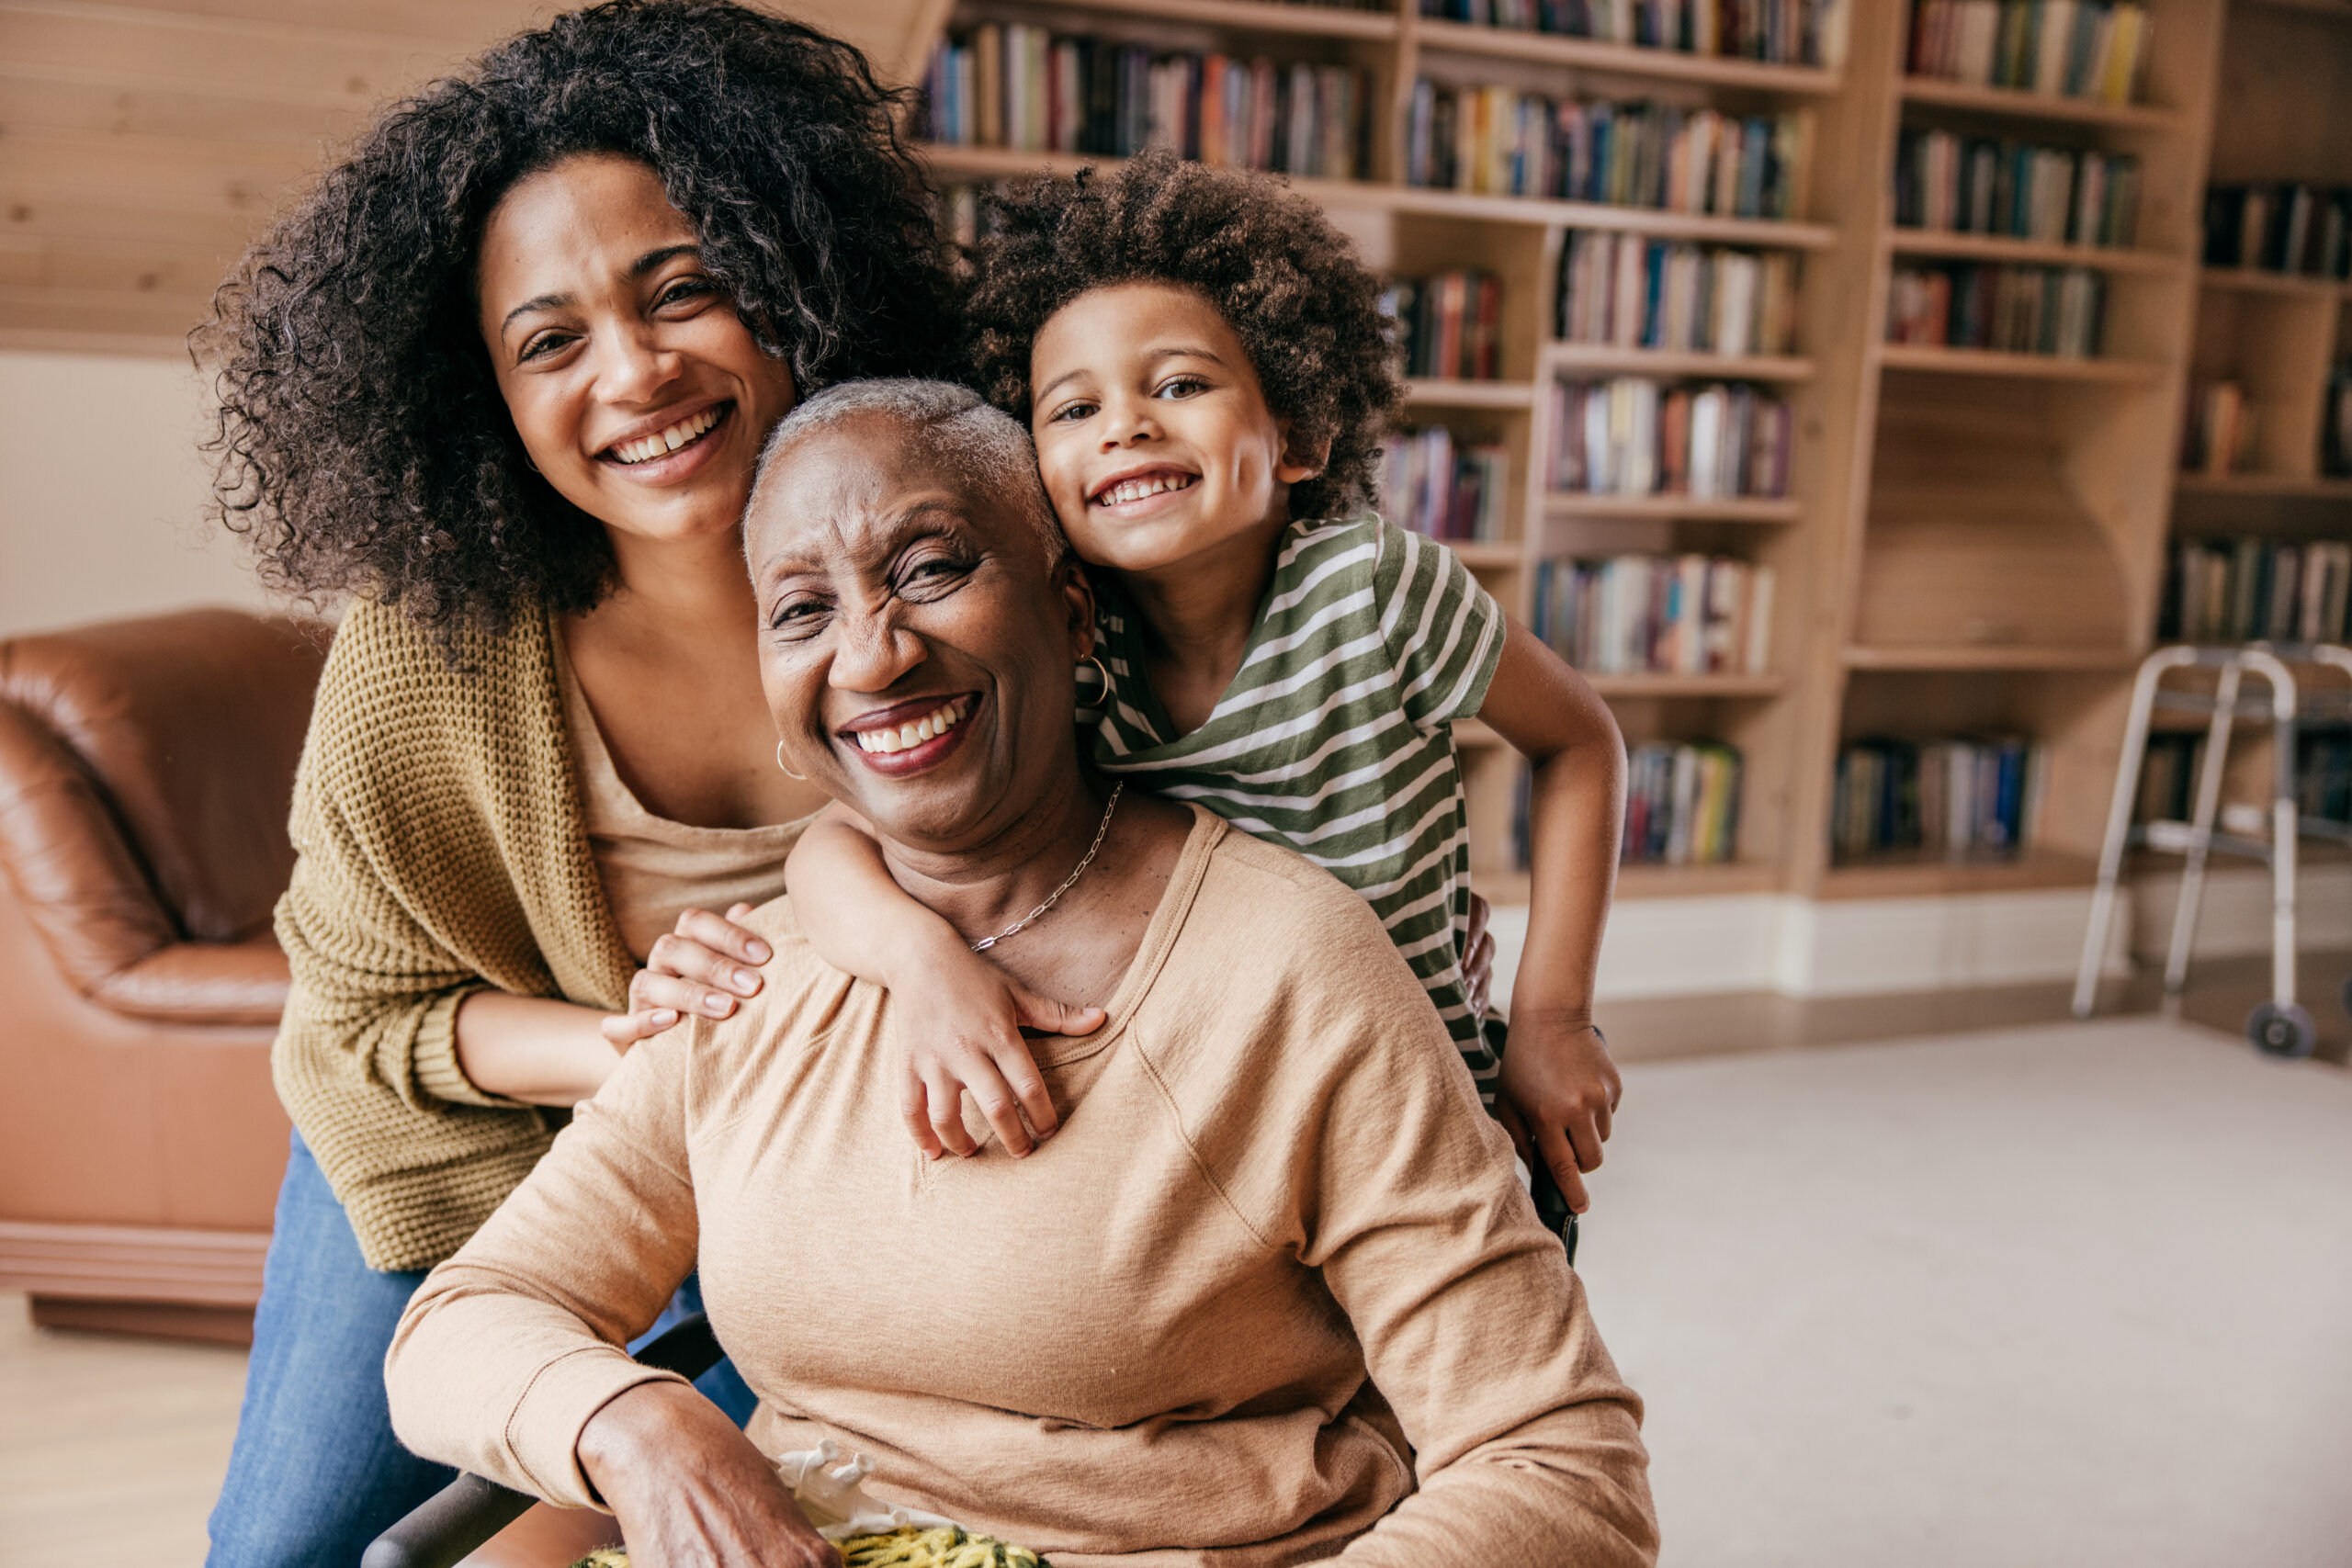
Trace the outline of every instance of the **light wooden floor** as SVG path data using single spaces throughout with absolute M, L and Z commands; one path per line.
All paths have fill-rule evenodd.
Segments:
M 232 1348 L 37 1331 L 21 1296 L 0 1294 L 0 1555 L 27 1568 L 195 1568 L 206 1554 L 205 1521 L 228 1459 L 243 1379 L 245 1355 Z

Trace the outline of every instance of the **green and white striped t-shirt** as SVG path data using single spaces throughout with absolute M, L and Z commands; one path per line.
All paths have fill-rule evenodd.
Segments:
M 1238 672 L 1202 728 L 1180 739 L 1145 677 L 1140 621 L 1114 583 L 1100 595 L 1100 656 L 1114 686 L 1108 702 L 1092 701 L 1093 671 L 1085 669 L 1080 703 L 1093 727 L 1096 763 L 1168 797 L 1196 802 L 1254 836 L 1295 850 L 1365 897 L 1428 990 L 1487 1097 L 1498 1061 L 1468 1002 L 1462 971 L 1469 895 L 1465 797 L 1449 724 L 1478 712 L 1500 657 L 1506 627 L 1501 610 L 1447 547 L 1373 517 L 1295 523 L 1282 536 L 1274 577 Z

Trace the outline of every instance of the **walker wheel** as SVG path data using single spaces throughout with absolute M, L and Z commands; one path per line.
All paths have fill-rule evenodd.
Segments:
M 2301 1006 L 2267 1001 L 2257 1006 L 2248 1016 L 2245 1033 L 2254 1044 L 2266 1054 L 2285 1058 L 2301 1058 L 2310 1056 L 2316 1047 L 2316 1028 L 2310 1015 Z

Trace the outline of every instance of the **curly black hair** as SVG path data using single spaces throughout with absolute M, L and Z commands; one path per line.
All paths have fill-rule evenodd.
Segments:
M 1384 286 L 1318 206 L 1268 175 L 1211 168 L 1159 152 L 1142 154 L 1104 177 L 1087 170 L 1071 178 L 1044 178 L 1001 193 L 989 201 L 968 318 L 968 350 L 980 388 L 993 401 L 1025 421 L 1029 416 L 1031 344 L 1052 314 L 1091 288 L 1136 282 L 1159 282 L 1198 289 L 1220 310 L 1243 344 L 1272 412 L 1290 421 L 1295 440 L 1308 445 L 1329 438 L 1329 457 L 1320 475 L 1291 487 L 1290 514 L 1303 518 L 1341 515 L 1369 502 L 1382 434 L 1400 398 L 1389 327 L 1379 305 Z
M 623 153 L 655 169 L 671 201 L 697 225 L 702 260 L 764 351 L 787 362 L 803 396 L 834 381 L 870 376 L 937 374 L 953 352 L 958 286 L 894 114 L 906 95 L 881 87 L 856 50 L 801 24 L 718 0 L 611 0 L 517 37 L 392 107 L 235 266 L 190 344 L 200 363 L 217 367 L 215 514 L 250 540 L 266 581 L 310 601 L 350 592 L 396 605 L 447 644 L 462 626 L 497 631 L 523 605 L 585 610 L 610 591 L 615 563 L 605 531 L 528 468 L 475 321 L 475 259 L 486 218 L 517 181 L 575 153 Z

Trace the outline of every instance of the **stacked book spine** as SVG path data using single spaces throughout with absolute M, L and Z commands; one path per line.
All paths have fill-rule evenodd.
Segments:
M 1571 343 L 1741 355 L 1788 354 L 1793 334 L 1798 261 L 1792 254 L 1706 247 L 1602 231 L 1571 231 L 1560 251 L 1555 336 Z
M 1605 42 L 1786 64 L 1826 65 L 1838 62 L 1844 40 L 1844 0 L 1420 0 L 1419 15 L 1442 20 L 1589 39 Z
M 1444 541 L 1494 542 L 1501 539 L 1509 478 L 1509 450 L 1500 444 L 1464 441 L 1444 425 L 1393 432 L 1383 456 L 1379 506 L 1385 516 L 1400 527 Z
M 1396 323 L 1400 372 L 1408 378 L 1488 380 L 1499 376 L 1501 284 L 1494 275 L 1473 269 L 1459 269 L 1429 278 L 1395 280 L 1383 299 L 1382 309 Z
M 2243 469 L 2251 444 L 2255 420 L 2241 386 L 2234 381 L 2192 382 L 2185 402 L 2181 460 L 2184 472 L 2214 476 L 2224 475 Z
M 2224 644 L 2257 640 L 2299 643 L 2343 643 L 2352 639 L 2352 622 L 2347 622 L 2347 602 L 2352 599 L 2352 541 L 2232 538 L 2180 540 L 2175 546 L 2159 619 L 2158 637 L 2165 640 L 2205 644 Z
M 2120 105 L 2138 101 L 2149 52 L 2148 7 L 2131 0 L 1914 0 L 1906 67 L 1913 75 Z
M 1634 746 L 1629 752 L 1626 807 L 1621 853 L 1623 863 L 1682 865 L 1727 863 L 1735 856 L 1740 791 L 1741 756 L 1734 748 L 1712 742 L 1653 742 Z
M 1658 103 L 1556 99 L 1504 86 L 1453 87 L 1421 79 L 1412 88 L 1407 129 L 1406 177 L 1408 185 L 1492 195 L 1551 198 L 1752 219 L 1786 219 L 1794 211 L 1801 158 L 1802 123 L 1794 115 L 1745 117 Z
M 1621 377 L 1597 381 L 1555 380 L 1551 389 L 1551 428 L 1555 434 L 1547 484 L 1555 491 L 1626 496 L 1674 494 L 1699 500 L 1781 497 L 1786 495 L 1794 426 L 1788 404 L 1753 386 L 1740 383 L 1668 387 L 1646 378 Z
M 2321 451 L 2322 471 L 2333 477 L 2352 477 L 2352 362 L 2337 366 L 2332 373 L 2325 391 Z
M 2186 822 L 2192 818 L 2196 784 L 2205 749 L 2205 734 L 2200 731 L 2159 731 L 2150 735 L 2134 807 L 2135 820 Z M 2295 790 L 2298 810 L 2304 818 L 2352 822 L 2352 729 L 2339 725 L 2298 732 Z
M 1837 768 L 1831 827 L 1833 847 L 1841 859 L 1861 859 L 1881 853 L 1914 852 L 1961 859 L 2004 855 L 2023 848 L 2042 782 L 2042 752 L 2022 737 L 1928 739 L 1868 739 L 1842 750 Z
M 2208 190 L 2204 209 L 2204 263 L 2210 266 L 2253 269 L 2342 280 L 2352 276 L 2352 187 L 2321 187 L 2301 183 L 2214 186 Z
M 1109 39 L 1058 35 L 1038 25 L 989 23 L 950 36 L 935 53 L 925 82 L 926 135 L 938 143 L 1123 157 L 1159 148 L 1206 164 L 1338 180 L 1367 176 L 1374 95 L 1371 73 L 1354 67 L 1159 50 Z
M 1940 130 L 1904 130 L 1899 139 L 1894 178 L 1894 220 L 1898 226 L 1933 231 L 1984 234 L 2086 246 L 2129 247 L 2133 242 L 2141 168 L 2136 157 L 1958 135 Z
M 2096 357 L 2099 349 L 2105 294 L 2103 278 L 2091 269 L 1953 263 L 1905 265 L 1893 269 L 1886 338 L 1892 344 L 1936 345 L 2075 358 Z
M 1770 652 L 1773 577 L 1770 569 L 1727 558 L 1691 554 L 1674 556 L 1634 554 L 1589 560 L 1552 559 L 1538 563 L 1533 631 L 1568 663 L 1591 674 L 1677 673 L 1764 674 Z

